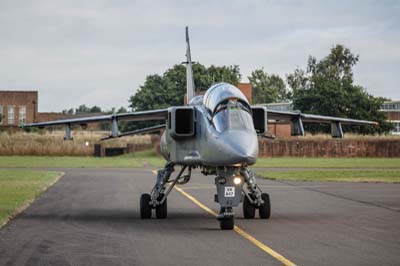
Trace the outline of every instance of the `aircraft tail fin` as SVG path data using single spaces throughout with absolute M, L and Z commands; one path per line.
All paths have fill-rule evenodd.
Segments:
M 186 69 L 187 89 L 187 94 L 186 92 L 187 98 L 187 103 L 189 103 L 191 99 L 195 96 L 195 91 L 193 75 L 192 66 L 191 55 L 190 48 L 189 35 L 188 28 L 186 25 L 186 46 L 187 44 L 186 51 L 186 60 L 187 58 L 186 65 Z

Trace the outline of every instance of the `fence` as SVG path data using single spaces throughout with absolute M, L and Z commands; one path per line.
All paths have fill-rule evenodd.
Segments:
M 259 156 L 262 157 L 400 157 L 400 139 L 334 139 L 305 139 L 297 138 L 295 139 L 278 139 L 280 140 L 259 139 Z

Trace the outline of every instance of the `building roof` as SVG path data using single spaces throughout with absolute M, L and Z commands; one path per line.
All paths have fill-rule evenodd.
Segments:
M 38 91 L 36 90 L 0 90 L 0 93 L 38 93 Z
M 396 103 L 400 103 L 400 100 L 392 100 L 390 101 L 385 101 L 384 104 L 389 104 Z
M 390 101 L 384 102 L 380 109 L 381 111 L 390 112 L 396 111 L 399 112 L 400 110 L 400 100 L 396 100 L 398 101 Z

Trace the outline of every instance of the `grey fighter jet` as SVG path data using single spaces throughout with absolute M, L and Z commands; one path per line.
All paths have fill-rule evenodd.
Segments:
M 255 174 L 248 168 L 256 162 L 258 155 L 258 136 L 267 134 L 267 120 L 290 121 L 293 135 L 304 135 L 303 123 L 307 122 L 330 123 L 333 137 L 343 138 L 342 124 L 356 124 L 375 125 L 375 122 L 342 118 L 313 115 L 291 112 L 272 111 L 260 106 L 251 106 L 241 91 L 233 85 L 226 83 L 218 83 L 211 86 L 203 96 L 195 96 L 195 92 L 188 31 L 186 27 L 186 43 L 187 105 L 181 106 L 175 106 L 165 109 L 125 113 L 73 119 L 69 119 L 24 125 L 27 127 L 40 127 L 64 125 L 66 129 L 65 140 L 71 140 L 71 125 L 78 125 L 84 126 L 90 122 L 109 121 L 112 125 L 111 135 L 107 139 L 149 132 L 156 130 L 165 129 L 161 139 L 161 152 L 166 161 L 164 168 L 158 171 L 155 184 L 150 193 L 141 195 L 140 202 L 140 214 L 142 219 L 150 219 L 154 208 L 156 218 L 163 219 L 167 217 L 167 198 L 175 184 L 182 185 L 190 181 L 192 169 L 200 168 L 203 175 L 214 175 L 216 188 L 215 201 L 220 204 L 220 213 L 217 218 L 220 222 L 220 228 L 229 230 L 234 228 L 234 215 L 233 208 L 243 202 L 243 213 L 245 219 L 254 219 L 257 208 L 260 219 L 269 219 L 271 211 L 270 196 L 263 192 L 257 184 Z M 162 121 L 160 125 L 123 133 L 118 132 L 118 122 L 123 120 L 140 121 L 157 120 Z M 178 165 L 181 169 L 175 178 L 170 177 Z

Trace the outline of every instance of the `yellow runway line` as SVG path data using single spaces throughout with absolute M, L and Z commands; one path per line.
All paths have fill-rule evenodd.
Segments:
M 174 188 L 182 194 L 189 199 L 199 207 L 204 210 L 210 214 L 214 216 L 215 216 L 219 215 L 211 209 L 206 206 L 199 201 L 195 198 L 189 194 L 179 187 L 175 186 Z
M 287 266 L 295 266 L 296 264 L 287 259 L 283 256 L 269 247 L 258 240 L 254 238 L 254 237 L 247 233 L 237 226 L 235 224 L 234 229 L 234 231 L 240 235 L 245 238 L 259 248 Z
M 235 232 L 243 237 L 262 250 L 282 263 L 287 266 L 295 266 L 296 264 L 287 259 L 283 256 L 247 233 L 239 227 L 235 225 L 234 230 Z M 210 214 L 216 217 L 218 214 L 203 204 L 195 198 L 183 190 L 182 188 L 175 186 L 175 189 L 190 200 L 199 207 Z
M 256 246 L 268 254 L 282 263 L 287 266 L 296 266 L 296 264 L 292 262 L 288 259 L 283 256 L 279 253 L 275 251 L 252 236 L 239 227 L 235 225 L 234 227 L 234 231 L 238 234 L 243 237 Z M 216 217 L 218 214 L 214 211 L 206 206 L 181 188 L 177 186 L 173 187 L 184 196 L 190 200 L 199 207 L 211 215 Z M 157 175 L 157 171 L 153 170 L 152 172 Z

